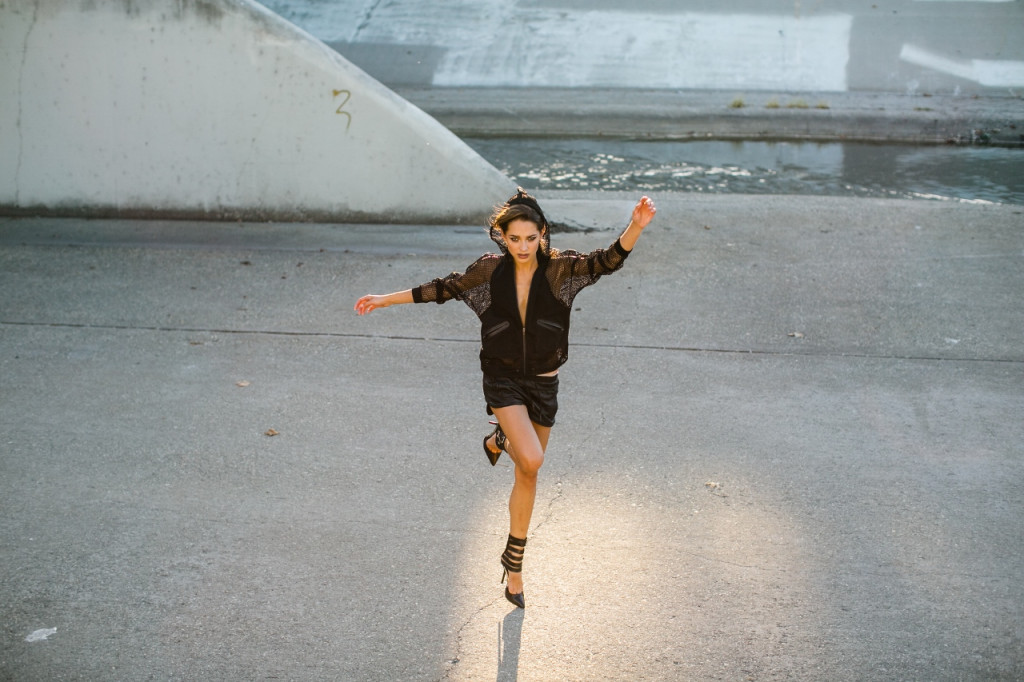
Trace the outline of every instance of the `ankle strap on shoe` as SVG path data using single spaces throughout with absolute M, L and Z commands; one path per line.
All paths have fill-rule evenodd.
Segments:
M 509 573 L 517 573 L 521 572 L 524 553 L 527 540 L 523 537 L 522 539 L 509 535 L 505 550 L 501 557 L 501 563 Z

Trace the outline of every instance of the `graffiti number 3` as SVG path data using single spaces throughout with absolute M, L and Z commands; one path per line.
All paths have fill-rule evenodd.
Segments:
M 344 96 L 336 111 L 336 114 L 343 115 L 347 117 L 346 132 L 348 131 L 352 121 L 352 117 L 350 113 L 342 110 L 351 98 L 351 92 L 347 90 L 340 90 L 334 89 L 332 91 L 334 99 L 340 96 Z

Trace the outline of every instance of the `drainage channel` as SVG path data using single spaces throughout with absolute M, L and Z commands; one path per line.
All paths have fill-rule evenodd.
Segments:
M 496 167 L 528 190 L 592 190 L 814 195 L 925 199 L 1024 205 L 1024 150 L 1000 147 L 922 146 L 857 143 L 807 143 L 747 141 L 637 141 L 600 139 L 498 138 L 465 138 L 466 142 Z

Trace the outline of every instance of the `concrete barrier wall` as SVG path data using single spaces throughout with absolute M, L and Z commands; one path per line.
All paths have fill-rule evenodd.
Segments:
M 1024 3 L 1020 0 L 835 0 L 811 2 L 804 0 L 555 0 L 452 0 L 448 2 L 348 0 L 263 0 L 270 8 L 297 22 L 387 84 L 396 86 L 690 89 L 802 92 L 882 92 L 906 94 L 1016 96 L 1024 89 Z
M 383 222 L 480 222 L 494 204 L 515 190 L 511 182 L 437 122 L 396 95 L 311 36 L 250 0 L 67 0 L 0 0 L 0 206 L 10 211 L 73 214 Z

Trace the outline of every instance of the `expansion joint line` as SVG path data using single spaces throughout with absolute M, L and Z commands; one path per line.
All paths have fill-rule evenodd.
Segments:
M 37 322 L 0 320 L 0 326 L 42 327 L 122 331 L 138 331 L 180 333 L 201 333 L 230 335 L 279 336 L 302 338 L 341 338 L 427 342 L 434 343 L 479 343 L 477 339 L 341 332 L 212 328 L 214 327 L 187 327 L 156 325 L 128 325 L 84 323 Z M 942 362 L 1001 363 L 1018 365 L 1024 364 L 1022 360 L 1010 358 L 957 358 L 934 356 L 812 351 L 785 351 L 761 349 L 739 349 L 624 343 L 583 342 L 571 344 L 576 347 L 653 351 L 772 357 L 819 357 Z

